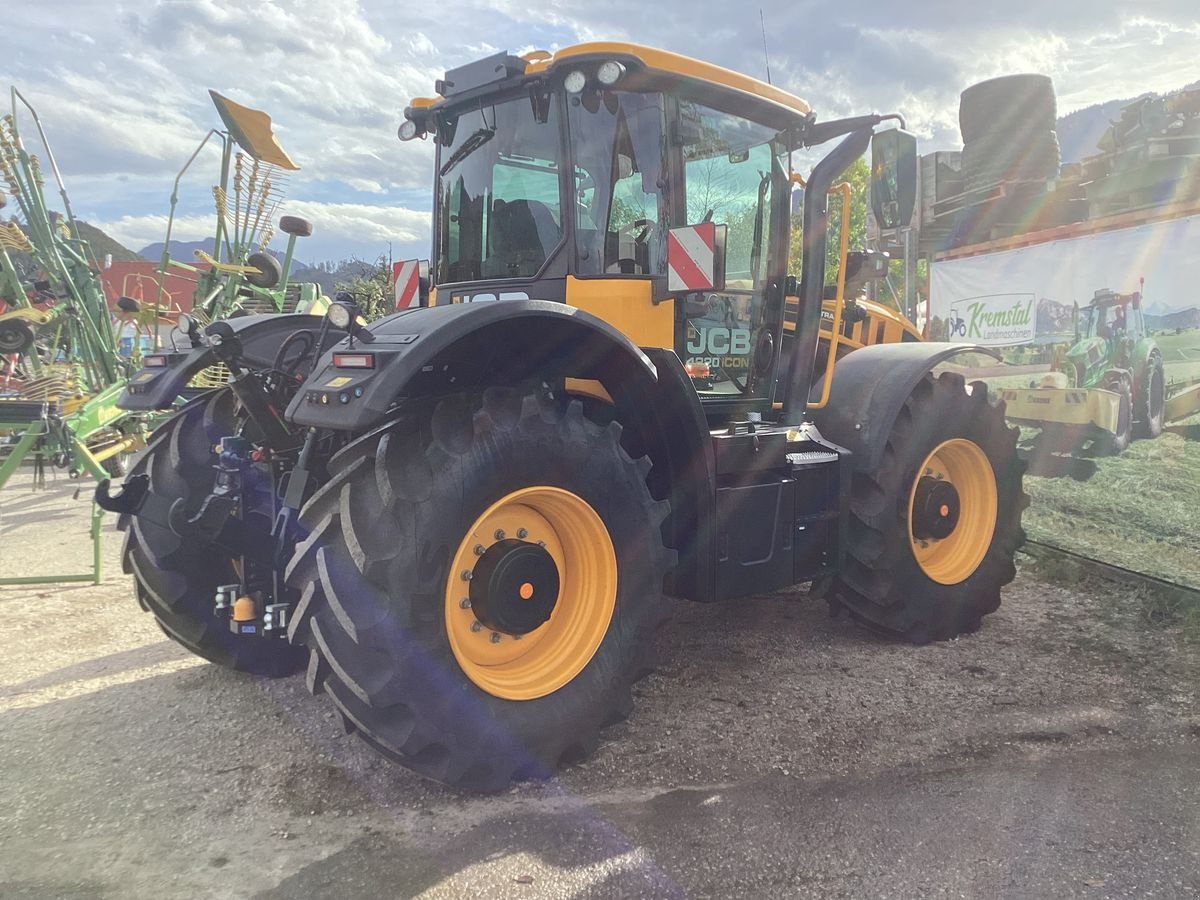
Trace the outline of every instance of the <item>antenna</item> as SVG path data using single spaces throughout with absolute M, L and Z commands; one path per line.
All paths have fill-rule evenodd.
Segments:
M 767 48 L 767 37 L 765 29 L 765 20 L 762 8 L 760 6 L 760 23 L 762 34 L 764 54 L 764 59 L 766 70 L 766 76 L 768 84 L 773 84 L 771 74 L 769 62 L 769 56 Z

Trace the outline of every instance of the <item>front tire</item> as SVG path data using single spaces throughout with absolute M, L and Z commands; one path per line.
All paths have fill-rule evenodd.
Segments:
M 845 607 L 858 621 L 875 631 L 916 643 L 947 639 L 979 629 L 983 616 L 999 608 L 1001 588 L 1015 577 L 1014 554 L 1024 540 L 1019 518 L 1028 501 L 1022 490 L 1023 465 L 1016 453 L 1017 429 L 1006 427 L 1003 405 L 991 405 L 985 383 L 975 381 L 968 390 L 961 375 L 946 372 L 935 378 L 931 374 L 914 389 L 896 421 L 877 471 L 853 474 L 847 556 L 832 603 Z
M 213 615 L 214 596 L 219 585 L 239 581 L 231 554 L 217 546 L 197 544 L 138 516 L 121 516 L 117 526 L 126 532 L 121 556 L 124 571 L 134 577 L 136 597 L 143 609 L 153 614 L 160 628 L 171 638 L 199 657 L 232 669 L 272 677 L 282 677 L 298 671 L 304 664 L 304 654 L 281 639 L 239 637 L 231 632 L 226 621 Z M 214 485 L 213 445 L 223 437 L 237 433 L 240 418 L 232 390 L 219 389 L 187 406 L 155 431 L 146 450 L 129 474 L 148 473 L 151 491 L 168 498 L 183 498 L 189 515 L 195 512 Z M 263 527 L 270 528 L 270 495 L 261 499 L 266 509 Z
M 356 440 L 330 461 L 331 480 L 307 503 L 300 520 L 312 533 L 298 548 L 288 571 L 289 584 L 303 593 L 289 634 L 310 649 L 309 688 L 327 692 L 348 725 L 377 750 L 425 776 L 472 791 L 500 791 L 515 779 L 549 776 L 560 763 L 586 757 L 596 745 L 600 728 L 629 714 L 632 683 L 652 667 L 655 632 L 663 617 L 662 580 L 672 560 L 660 537 L 668 504 L 653 500 L 646 485 L 649 459 L 632 460 L 620 444 L 620 425 L 602 426 L 586 418 L 578 400 L 565 404 L 492 388 L 481 398 L 451 397 Z M 553 607 L 528 610 L 534 606 L 549 596 Z
M 1155 350 L 1149 357 L 1137 394 L 1134 411 L 1136 437 L 1152 439 L 1160 436 L 1164 428 L 1165 394 L 1165 379 L 1162 358 Z

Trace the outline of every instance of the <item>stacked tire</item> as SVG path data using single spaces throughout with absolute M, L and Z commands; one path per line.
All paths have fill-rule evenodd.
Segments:
M 964 146 L 962 153 L 962 169 L 967 190 L 978 190 L 1003 182 L 1029 182 L 1044 181 L 1057 176 L 1061 162 L 1061 152 L 1055 130 L 1056 118 L 1056 99 L 1051 78 L 1036 74 L 1017 74 L 990 79 L 967 88 L 960 96 L 959 122 Z

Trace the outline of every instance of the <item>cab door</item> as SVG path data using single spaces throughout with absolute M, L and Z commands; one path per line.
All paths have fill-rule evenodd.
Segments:
M 776 129 L 681 97 L 673 106 L 672 141 L 677 184 L 681 180 L 683 189 L 674 191 L 678 218 L 688 225 L 710 222 L 725 226 L 725 284 L 722 290 L 689 293 L 676 306 L 676 349 L 710 417 L 769 410 L 779 342 L 787 236 L 788 156 L 786 143 Z

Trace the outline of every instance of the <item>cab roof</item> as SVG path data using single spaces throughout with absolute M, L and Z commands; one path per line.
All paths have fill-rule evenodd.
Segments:
M 803 99 L 760 80 L 719 66 L 667 51 L 624 42 L 589 42 L 561 49 L 556 52 L 532 51 L 519 57 L 502 54 L 472 63 L 447 73 L 445 79 L 438 82 L 439 97 L 416 98 L 410 102 L 410 112 L 425 111 L 449 103 L 459 95 L 489 84 L 500 85 L 514 78 L 531 78 L 588 64 L 612 60 L 703 90 L 727 95 L 731 99 L 752 100 L 796 117 L 808 118 L 812 108 Z

